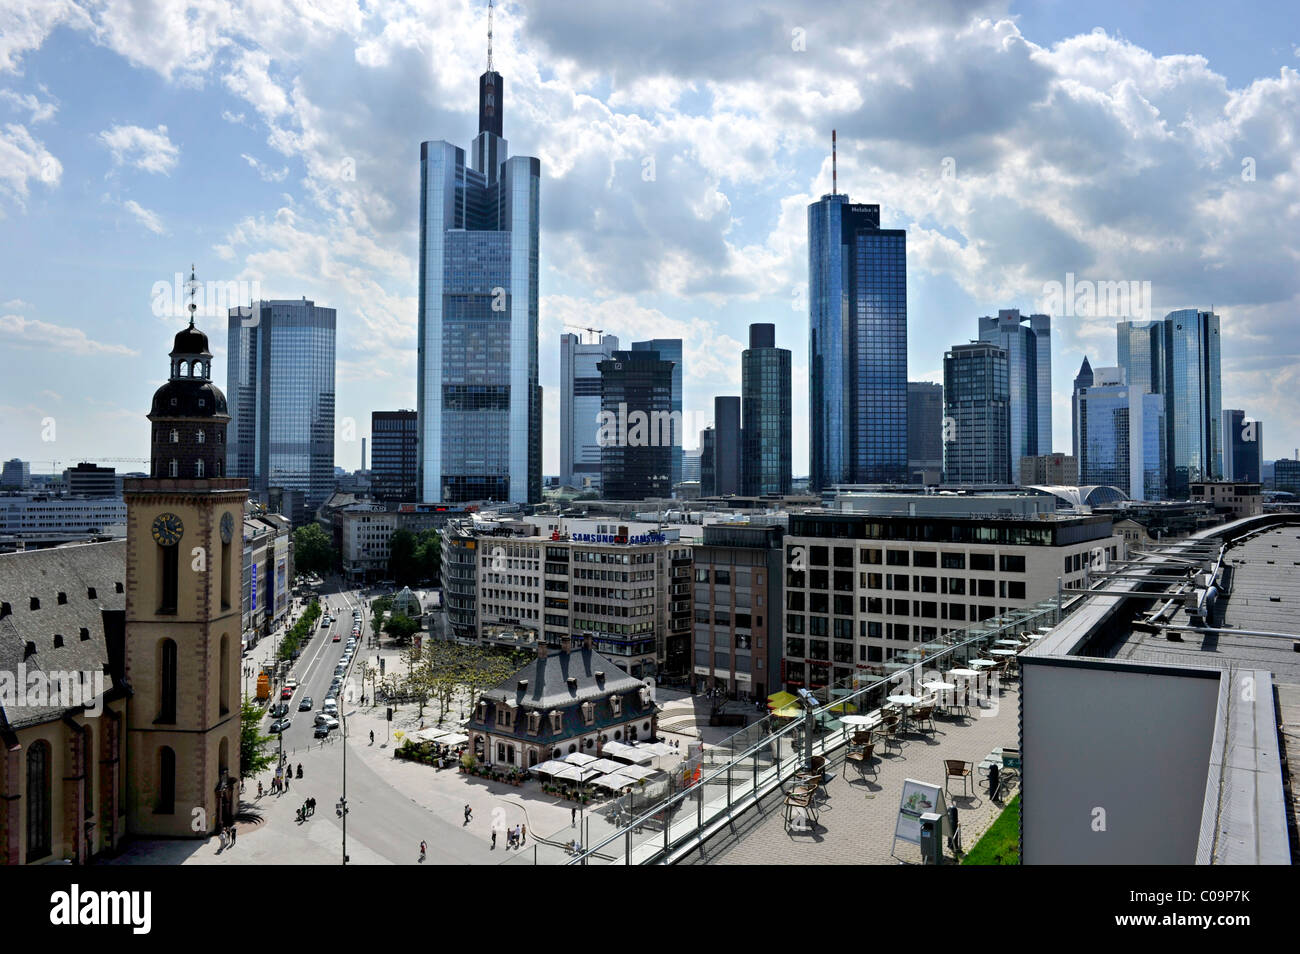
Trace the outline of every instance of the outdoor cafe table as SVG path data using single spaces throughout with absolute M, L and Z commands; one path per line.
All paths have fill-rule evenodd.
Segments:
M 969 665 L 973 668 L 985 668 L 993 666 L 997 664 L 994 660 L 986 659 L 977 659 L 970 662 Z
M 948 676 L 953 676 L 967 678 L 978 677 L 980 674 L 978 670 L 966 668 L 955 668 L 948 672 Z
M 1042 639 L 1047 634 L 1040 632 L 1038 633 L 1032 633 L 1026 634 L 1025 638 L 1031 641 L 1036 641 Z
M 901 706 L 903 710 L 903 727 L 906 728 L 908 711 L 909 707 L 915 705 L 922 700 L 918 697 L 910 694 L 902 693 L 887 697 L 888 702 Z
M 994 649 L 989 651 L 991 655 L 1000 656 L 1014 656 L 1018 654 L 1015 650 L 1007 649 Z
M 1023 645 L 1019 640 L 1011 639 L 1000 639 L 995 641 L 995 645 L 1006 647 L 1017 647 Z

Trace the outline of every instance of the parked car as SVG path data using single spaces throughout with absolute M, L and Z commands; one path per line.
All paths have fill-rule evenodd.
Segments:
M 287 716 L 274 722 L 269 726 L 269 731 L 274 734 L 278 734 L 288 729 L 291 725 L 291 721 Z
M 324 725 L 330 728 L 336 728 L 340 725 L 337 718 L 324 712 L 316 714 L 314 721 L 315 725 Z
M 322 724 L 315 725 L 314 734 L 314 738 L 324 738 L 329 736 L 331 730 L 329 726 Z
M 280 697 L 283 700 L 287 700 L 292 698 L 294 691 L 292 688 L 286 686 L 282 689 Z
M 269 709 L 269 714 L 274 718 L 279 718 L 285 716 L 289 710 L 289 706 L 285 703 L 281 702 L 276 704 Z
M 311 696 L 304 696 L 299 705 L 299 711 L 310 711 L 313 707 L 313 701 Z

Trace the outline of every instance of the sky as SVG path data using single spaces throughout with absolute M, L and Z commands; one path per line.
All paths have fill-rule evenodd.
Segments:
M 909 379 L 941 381 L 944 350 L 977 336 L 977 318 L 1004 308 L 1053 312 L 1054 448 L 1069 452 L 1069 386 L 1085 354 L 1094 368 L 1115 364 L 1115 303 L 1060 302 L 1053 287 L 1138 289 L 1122 310 L 1138 318 L 1194 306 L 1222 316 L 1222 403 L 1263 422 L 1264 457 L 1291 456 L 1300 439 L 1300 18 L 1284 4 L 993 2 L 693 3 L 542 0 L 496 6 L 493 65 L 504 77 L 504 131 L 511 153 L 541 159 L 540 377 L 544 390 L 543 471 L 559 473 L 559 335 L 588 326 L 628 341 L 673 336 L 684 339 L 685 410 L 694 424 L 710 420 L 713 395 L 740 393 L 740 358 L 751 322 L 775 322 L 778 345 L 793 350 L 795 475 L 807 473 L 807 205 L 831 189 L 830 130 L 837 130 L 839 191 L 882 207 L 882 226 L 908 230 Z M 477 77 L 486 67 L 486 3 L 390 0 L 6 0 L 0 7 L 0 457 L 30 459 L 34 473 L 102 457 L 130 471 L 148 454 L 150 395 L 165 380 L 171 337 L 185 322 L 172 302 L 192 263 L 200 280 L 264 298 L 307 298 L 338 310 L 336 464 L 357 468 L 372 410 L 415 407 L 419 142 L 443 139 L 467 148 L 476 131 Z M 225 386 L 225 323 L 216 294 L 202 298 L 217 384 Z

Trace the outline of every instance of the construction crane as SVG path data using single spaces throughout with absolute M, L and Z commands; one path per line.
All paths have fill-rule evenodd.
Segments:
M 603 329 L 597 329 L 589 327 L 578 326 L 566 323 L 565 327 L 589 333 L 593 335 L 595 340 L 591 342 L 582 342 L 585 343 L 599 343 L 603 334 Z

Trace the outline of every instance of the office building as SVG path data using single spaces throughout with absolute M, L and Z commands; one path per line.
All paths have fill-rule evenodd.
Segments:
M 1273 462 L 1273 488 L 1277 491 L 1287 492 L 1295 495 L 1300 496 L 1300 460 L 1280 458 Z
M 944 357 L 944 403 L 947 423 L 944 445 L 945 482 L 952 484 L 1005 484 L 1011 481 L 1010 442 L 1010 399 L 1006 350 L 989 343 L 973 342 L 953 347 Z
M 1018 483 L 1022 486 L 1075 486 L 1079 484 L 1079 473 L 1077 459 L 1070 455 L 1051 454 L 1020 458 L 1018 468 L 1019 479 Z
M 880 205 L 851 204 L 847 195 L 832 192 L 808 207 L 809 293 L 810 487 L 815 493 L 836 484 L 898 482 L 907 478 L 907 348 L 906 231 L 880 228 Z
M 696 451 L 683 453 L 683 482 L 694 482 L 698 484 L 702 476 L 702 451 L 697 449 Z
M 1088 359 L 1085 355 L 1080 369 L 1073 382 L 1071 401 L 1072 433 L 1072 454 L 1077 461 L 1080 456 L 1079 431 L 1079 412 L 1077 398 L 1080 389 L 1089 387 L 1093 384 L 1094 376 Z
M 907 414 L 908 432 L 908 463 L 909 479 L 914 480 L 918 472 L 941 474 L 943 466 L 943 422 L 944 412 L 943 385 L 931 382 L 907 382 L 908 408 Z
M 489 45 L 488 69 L 479 78 L 479 130 L 468 159 L 463 149 L 443 140 L 421 143 L 417 397 L 421 501 L 451 503 L 486 500 L 526 504 L 541 501 L 542 396 L 538 378 L 539 159 L 523 156 L 509 157 L 503 136 L 503 77 L 492 68 Z
M 979 340 L 994 344 L 1007 352 L 1010 398 L 1010 460 L 1016 463 L 1021 457 L 1051 454 L 1053 450 L 1052 431 L 1051 337 L 1049 316 L 1041 314 L 1022 316 L 1018 309 L 1002 309 L 996 317 L 984 316 L 979 319 Z
M 1129 385 L 1144 391 L 1163 395 L 1165 426 L 1166 492 L 1171 498 L 1186 499 L 1190 482 L 1218 479 L 1223 467 L 1219 316 L 1210 312 L 1184 309 L 1171 312 L 1162 320 L 1142 323 L 1123 321 L 1117 323 L 1117 352 L 1119 365 L 1125 370 Z
M 106 497 L 121 496 L 114 467 L 101 467 L 92 463 L 83 462 L 64 471 L 64 479 L 68 487 L 68 492 L 75 496 L 98 497 Z
M 693 675 L 696 691 L 714 687 L 742 698 L 764 698 L 779 688 L 780 666 L 783 650 L 783 527 L 743 524 L 709 524 L 704 527 L 702 541 L 693 547 L 694 571 Z
M 712 425 L 702 431 L 700 435 L 701 458 L 700 491 L 700 497 L 711 497 L 717 495 L 716 468 L 716 430 Z
M 0 475 L 0 491 L 21 491 L 28 488 L 30 481 L 30 463 L 14 458 L 3 463 L 3 471 Z
M 1247 417 L 1242 409 L 1223 409 L 1221 429 L 1223 452 L 1223 478 L 1229 481 L 1261 483 L 1263 478 L 1262 439 L 1262 422 Z
M 286 513 L 297 527 L 305 523 L 334 489 L 335 384 L 336 312 L 304 298 L 297 300 L 265 300 L 230 309 L 228 324 L 228 378 L 230 425 L 226 462 L 228 475 L 247 480 L 252 497 L 264 503 L 270 502 L 272 487 L 288 492 L 295 505 Z
M 599 422 L 601 407 L 601 378 L 598 363 L 609 358 L 619 347 L 619 339 L 612 335 L 601 336 L 598 342 L 584 343 L 577 334 L 561 334 L 560 477 L 560 485 L 577 488 L 599 488 L 601 481 L 601 449 L 598 439 Z
M 878 494 L 856 502 L 860 513 L 791 513 L 785 540 L 785 655 L 782 682 L 788 689 L 841 684 L 857 670 L 884 675 L 890 662 L 916 660 L 921 645 L 947 633 L 1057 594 L 1058 578 L 1068 586 L 1082 584 L 1090 567 L 1125 558 L 1124 541 L 1113 532 L 1111 518 L 1091 515 L 1057 515 L 1049 498 Z
M 415 502 L 419 499 L 418 475 L 419 467 L 418 414 L 413 410 L 396 410 L 392 411 L 373 411 L 371 422 L 371 459 L 370 480 L 372 496 L 379 501 L 401 503 Z
M 714 404 L 714 494 L 719 496 L 734 495 L 742 492 L 742 445 L 741 422 L 741 398 L 733 396 L 715 396 Z
M 672 362 L 671 410 L 672 481 L 674 485 L 682 480 L 683 438 L 683 343 L 681 339 L 655 339 L 632 343 L 632 351 L 650 351 L 657 352 L 661 360 Z
M 1081 453 L 1079 476 L 1081 484 L 1115 486 L 1134 500 L 1159 500 L 1165 493 L 1164 401 L 1161 396 L 1142 392 L 1128 385 L 1124 368 L 1097 368 L 1093 374 L 1093 385 L 1078 389 L 1075 397 L 1079 413 L 1079 434 Z
M 775 347 L 775 324 L 756 323 L 750 325 L 749 348 L 742 353 L 743 492 L 747 495 L 786 494 L 790 492 L 792 477 L 792 399 L 791 382 L 792 352 Z
M 680 426 L 680 417 L 673 418 L 671 393 L 674 363 L 661 359 L 658 352 L 646 350 L 614 351 L 610 358 L 597 363 L 601 375 L 602 407 L 598 439 L 601 444 L 602 495 L 609 500 L 639 500 L 655 497 L 669 497 L 671 493 L 672 459 L 675 432 Z

